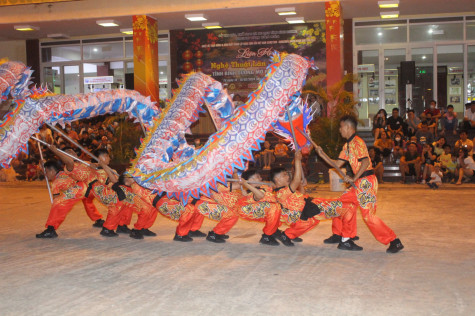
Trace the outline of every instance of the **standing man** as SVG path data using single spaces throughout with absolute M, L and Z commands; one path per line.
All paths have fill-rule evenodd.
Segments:
M 378 183 L 372 167 L 367 148 L 365 143 L 360 137 L 356 136 L 357 121 L 355 117 L 350 115 L 345 115 L 340 120 L 340 133 L 347 141 L 342 150 L 337 161 L 332 160 L 323 152 L 322 148 L 313 143 L 317 152 L 327 163 L 341 167 L 347 162 L 349 162 L 355 177 L 345 176 L 344 180 L 348 183 L 353 183 L 357 187 L 352 187 L 343 194 L 340 198 L 346 199 L 350 198 L 355 202 L 355 206 L 351 212 L 342 218 L 343 232 L 348 231 L 353 231 L 347 227 L 355 225 L 354 216 L 359 205 L 365 222 L 372 233 L 377 240 L 385 245 L 390 244 L 387 253 L 395 253 L 403 249 L 404 247 L 396 235 L 380 218 L 376 216 L 377 200 L 376 195 L 377 193 Z M 354 243 L 350 236 L 343 234 L 337 249 L 355 251 L 364 249 Z

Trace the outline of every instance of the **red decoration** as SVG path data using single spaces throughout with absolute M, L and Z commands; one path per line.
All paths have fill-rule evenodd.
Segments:
M 193 66 L 191 62 L 186 62 L 182 65 L 184 66 L 182 67 L 185 72 L 187 73 L 192 71 L 193 70 Z
M 185 50 L 187 51 L 184 51 L 182 55 L 183 59 L 187 61 L 193 58 L 193 53 L 189 50 Z
M 195 53 L 195 57 L 198 59 L 201 59 L 203 56 L 203 52 L 199 50 Z
M 201 59 L 197 59 L 195 62 L 195 64 L 197 67 L 201 67 L 203 65 L 203 61 Z

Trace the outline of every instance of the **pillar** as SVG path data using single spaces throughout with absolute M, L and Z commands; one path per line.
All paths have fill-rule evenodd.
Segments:
M 133 36 L 134 58 L 134 89 L 142 94 L 146 96 L 150 96 L 153 101 L 158 102 L 159 100 L 159 78 L 158 74 L 159 70 L 158 57 L 158 29 L 156 20 L 146 15 L 137 15 L 133 17 Z

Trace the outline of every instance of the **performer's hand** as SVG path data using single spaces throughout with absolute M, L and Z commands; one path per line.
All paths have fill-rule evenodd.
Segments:
M 351 176 L 345 175 L 344 179 L 342 180 L 345 182 L 350 184 L 354 182 L 353 178 L 349 177 Z
M 296 150 L 295 155 L 295 160 L 297 161 L 301 161 L 302 157 L 301 151 L 300 150 Z
M 308 183 L 307 184 L 307 179 L 304 177 L 301 182 L 301 186 L 305 187 Z
M 58 150 L 56 146 L 54 145 L 49 145 L 49 147 L 51 150 L 52 151 L 55 153 L 59 151 Z

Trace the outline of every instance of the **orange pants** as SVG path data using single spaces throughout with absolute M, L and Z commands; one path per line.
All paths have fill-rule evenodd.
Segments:
M 356 215 L 358 207 L 359 206 L 364 220 L 374 237 L 380 242 L 386 245 L 396 238 L 396 234 L 378 217 L 376 215 L 377 201 L 376 197 L 378 186 L 377 178 L 373 175 L 358 179 L 355 183 L 357 189 L 351 188 L 340 197 L 344 199 L 350 199 L 354 201 L 354 207 L 341 218 L 341 229 L 343 237 L 354 237 L 356 233 Z
M 264 202 L 260 202 L 250 203 L 246 205 L 236 205 L 238 215 L 245 220 L 263 222 L 265 223 L 263 230 L 263 233 L 267 235 L 271 235 L 275 233 L 278 228 L 280 224 L 281 211 L 281 207 L 279 203 L 263 201 Z
M 52 226 L 56 229 L 60 226 L 65 219 L 67 215 L 78 201 L 82 201 L 87 214 L 91 220 L 95 221 L 103 217 L 98 211 L 93 202 L 93 197 L 87 198 L 84 197 L 84 192 L 79 192 L 73 197 L 67 196 L 62 193 L 58 197 L 54 199 L 48 218 L 46 222 L 45 227 Z
M 110 224 L 111 219 L 119 225 L 129 225 L 131 221 L 132 215 L 133 212 L 137 213 L 138 218 L 136 223 L 134 224 L 134 228 L 138 230 L 150 228 L 154 223 L 156 219 L 158 213 L 156 209 L 136 194 L 127 195 L 126 199 L 122 201 L 123 205 L 120 209 L 118 213 L 112 214 L 110 220 L 108 215 L 108 220 Z
M 200 228 L 203 221 L 203 216 L 196 216 L 198 215 L 195 210 L 195 206 L 194 206 L 189 203 L 185 206 L 180 202 L 165 196 L 160 198 L 155 207 L 160 214 L 174 221 L 178 221 L 178 225 L 176 229 L 176 234 L 180 236 L 187 236 L 190 230 L 197 230 Z
M 220 235 L 225 234 L 235 225 L 239 218 L 236 212 L 223 205 L 213 202 L 205 200 L 199 200 L 194 207 L 195 212 L 201 216 L 205 216 L 212 220 L 218 221 L 217 225 L 212 229 L 215 233 Z

